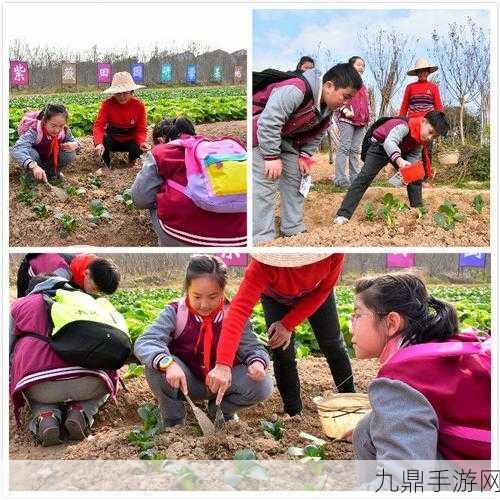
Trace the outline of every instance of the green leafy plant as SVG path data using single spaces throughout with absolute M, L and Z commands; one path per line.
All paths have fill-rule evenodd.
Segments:
M 77 196 L 78 192 L 78 188 L 74 186 L 71 185 L 66 188 L 66 194 L 67 192 L 68 196 L 73 197 Z
M 426 217 L 428 213 L 428 209 L 425 207 L 417 207 L 416 209 L 417 217 L 418 219 L 422 219 Z
M 102 186 L 102 178 L 99 176 L 90 176 L 89 179 L 89 183 L 93 186 L 99 188 Z
M 323 473 L 323 464 L 321 461 L 325 460 L 326 453 L 325 448 L 325 444 L 313 443 L 309 444 L 302 448 L 296 447 L 290 447 L 288 450 L 288 454 L 292 457 L 300 457 L 303 462 L 307 463 L 313 475 L 318 476 Z
M 481 214 L 483 210 L 484 206 L 484 201 L 481 195 L 476 195 L 473 200 L 472 205 L 477 213 Z
M 267 437 L 274 438 L 275 440 L 279 440 L 283 437 L 284 433 L 284 425 L 283 421 L 279 420 L 273 422 L 266 420 L 261 420 L 260 425 L 261 423 L 261 428 L 264 433 Z
M 251 484 L 257 481 L 265 481 L 269 478 L 266 469 L 257 463 L 255 453 L 249 449 L 244 449 L 235 453 L 234 460 L 235 466 L 232 471 L 227 471 L 224 475 L 224 482 L 236 489 L 244 483 Z
M 382 208 L 380 208 L 378 213 L 379 217 L 383 219 L 388 227 L 394 228 L 396 224 L 396 214 L 405 210 L 408 210 L 409 208 L 403 201 L 396 197 L 391 193 L 386 193 L 382 200 Z
M 91 217 L 91 222 L 96 224 L 100 222 L 101 220 L 106 219 L 111 219 L 112 217 L 110 213 L 104 205 L 102 201 L 94 199 L 90 204 Z
M 367 220 L 371 222 L 375 220 L 376 213 L 375 210 L 373 203 L 369 202 L 365 204 L 364 209 L 364 213 Z
M 127 370 L 123 375 L 123 379 L 126 380 L 132 378 L 139 377 L 143 375 L 144 375 L 144 366 L 142 365 L 138 365 L 135 363 L 131 363 L 130 365 L 129 363 Z
M 187 491 L 192 491 L 200 489 L 200 480 L 199 476 L 195 474 L 193 470 L 185 466 L 174 463 L 165 464 L 164 471 L 173 475 L 177 476 L 178 480 L 177 485 L 181 489 Z
M 33 206 L 33 211 L 38 218 L 44 219 L 48 217 L 50 215 L 51 211 L 43 204 L 37 204 Z
M 123 191 L 123 193 L 116 195 L 115 199 L 119 202 L 124 204 L 127 209 L 131 209 L 135 206 L 134 205 L 131 195 L 131 189 L 127 189 Z
M 62 213 L 55 214 L 55 218 L 59 223 L 64 234 L 68 235 L 76 231 L 77 227 L 78 227 L 78 223 L 77 219 L 70 215 Z
M 154 438 L 161 430 L 161 424 L 159 408 L 157 406 L 150 404 L 140 405 L 137 412 L 143 423 L 143 427 L 140 429 L 135 429 L 127 434 L 127 440 L 129 444 L 139 447 L 139 459 L 148 460 L 160 460 L 164 458 L 162 454 L 157 451 L 154 447 Z
M 327 480 L 327 476 L 325 475 L 318 480 L 314 483 L 306 483 L 304 486 L 304 490 L 307 491 L 321 491 L 325 488 Z
M 457 222 L 461 222 L 465 219 L 464 215 L 459 213 L 457 206 L 453 203 L 449 201 L 444 201 L 446 202 L 438 207 L 438 212 L 434 213 L 433 218 L 436 224 L 440 227 L 447 231 L 454 229 Z

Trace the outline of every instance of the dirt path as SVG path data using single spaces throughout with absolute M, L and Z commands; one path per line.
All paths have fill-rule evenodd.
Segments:
M 332 224 L 335 214 L 345 196 L 345 192 L 335 192 L 331 180 L 333 166 L 329 164 L 327 155 L 320 155 L 318 162 L 313 171 L 315 186 L 308 196 L 305 206 L 305 222 L 308 232 L 288 238 L 278 238 L 265 246 L 459 246 L 470 247 L 489 246 L 490 236 L 489 228 L 490 194 L 488 190 L 468 189 L 461 189 L 445 186 L 425 187 L 423 194 L 425 207 L 430 211 L 425 217 L 420 219 L 414 210 L 408 210 L 397 214 L 395 227 L 391 229 L 381 217 L 369 222 L 364 213 L 364 207 L 369 202 L 373 203 L 376 211 L 382 206 L 381 199 L 388 192 L 408 204 L 406 188 L 372 187 L 368 189 L 349 224 L 339 226 Z M 447 231 L 437 226 L 433 219 L 433 214 L 438 211 L 439 206 L 447 200 L 457 205 L 459 212 L 465 215 L 465 220 L 456 224 L 455 229 Z M 471 204 L 476 195 L 481 195 L 484 202 L 484 208 L 481 214 L 477 213 Z M 380 179 L 386 178 L 386 174 L 381 171 Z
M 85 188 L 85 193 L 75 195 L 62 202 L 40 185 L 36 187 L 36 198 L 32 205 L 44 204 L 51 214 L 46 218 L 38 218 L 32 208 L 19 200 L 20 182 L 19 170 L 11 161 L 9 174 L 10 246 L 64 246 L 73 245 L 112 246 L 157 246 L 157 240 L 149 221 L 149 211 L 126 208 L 124 204 L 114 198 L 131 186 L 138 171 L 128 168 L 124 155 L 114 154 L 111 174 L 103 178 L 101 186 L 95 186 L 92 182 L 97 167 L 94 156 L 91 137 L 81 138 L 84 147 L 82 153 L 78 156 L 76 162 L 65 173 L 65 187 Z M 246 140 L 246 120 L 238 121 L 207 124 L 197 126 L 197 131 L 201 134 L 214 136 L 227 135 L 234 135 Z M 90 219 L 90 202 L 95 199 L 101 200 L 112 215 L 112 220 L 103 220 L 96 225 L 92 225 Z M 78 220 L 78 226 L 75 232 L 69 235 L 63 234 L 59 223 L 53 216 L 59 213 L 70 215 Z
M 232 459 L 236 450 L 251 447 L 260 459 L 288 459 L 287 451 L 290 446 L 304 446 L 308 443 L 298 435 L 302 431 L 324 438 L 312 397 L 330 391 L 333 383 L 325 359 L 309 357 L 298 361 L 304 406 L 304 415 L 302 421 L 285 421 L 285 435 L 281 441 L 266 438 L 260 429 L 260 420 L 271 416 L 281 411 L 281 401 L 276 389 L 271 399 L 241 413 L 239 422 L 228 425 L 227 440 L 199 437 L 199 430 L 189 412 L 186 426 L 168 430 L 156 438 L 156 448 L 169 459 Z M 118 398 L 118 405 L 108 402 L 97 417 L 92 435 L 83 441 L 46 448 L 36 445 L 28 431 L 16 428 L 11 414 L 10 423 L 10 459 L 17 459 L 137 459 L 138 450 L 127 443 L 127 435 L 134 427 L 140 427 L 140 421 L 137 415 L 138 406 L 145 403 L 153 403 L 154 399 L 145 379 L 141 378 L 128 381 L 128 392 L 120 391 Z M 359 392 L 366 392 L 368 383 L 376 375 L 377 365 L 375 361 L 353 360 L 354 379 Z M 328 441 L 327 447 L 327 459 L 353 459 L 352 444 L 334 442 L 325 437 Z

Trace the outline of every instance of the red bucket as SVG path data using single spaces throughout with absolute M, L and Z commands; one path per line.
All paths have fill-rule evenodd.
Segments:
M 400 168 L 399 167 L 399 171 L 402 177 L 405 184 L 409 184 L 416 181 L 423 180 L 425 176 L 425 172 L 424 167 L 422 162 L 420 160 Z

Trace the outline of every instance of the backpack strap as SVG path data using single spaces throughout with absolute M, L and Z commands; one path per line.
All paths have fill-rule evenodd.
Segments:
M 173 189 L 182 193 L 186 195 L 186 191 L 187 191 L 186 187 L 175 181 L 170 179 L 167 180 L 167 185 Z
M 46 343 L 51 344 L 51 340 L 49 337 L 38 334 L 31 332 L 23 332 L 18 335 L 15 336 L 17 337 L 16 341 L 24 337 L 30 337 L 38 339 L 43 341 Z
M 187 324 L 189 315 L 189 310 L 186 303 L 185 298 L 180 298 L 177 303 L 176 322 L 174 335 L 174 339 L 180 336 L 184 330 Z

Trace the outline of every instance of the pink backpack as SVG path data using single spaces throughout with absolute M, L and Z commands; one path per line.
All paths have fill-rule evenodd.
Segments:
M 489 460 L 491 456 L 491 338 L 482 341 L 475 335 L 467 332 L 457 334 L 448 341 L 412 345 L 399 349 L 380 369 L 377 377 L 385 377 L 406 383 L 424 395 L 436 412 L 439 422 L 438 449 L 445 458 L 451 460 Z
M 37 118 L 40 113 L 39 111 L 32 111 L 24 113 L 18 126 L 18 135 L 21 136 L 27 132 L 31 129 L 37 130 L 37 138 L 35 144 L 39 144 L 42 140 L 43 136 L 43 132 L 41 120 Z M 65 128 L 62 129 L 58 135 L 58 139 L 62 141 L 65 137 Z
M 210 139 L 199 136 L 194 136 L 170 141 L 170 145 L 184 147 L 187 182 L 187 186 L 183 186 L 172 180 L 168 180 L 167 184 L 172 188 L 186 195 L 200 208 L 208 211 L 220 213 L 237 213 L 246 211 L 247 175 L 247 152 L 241 143 L 235 139 L 228 137 L 217 139 Z

